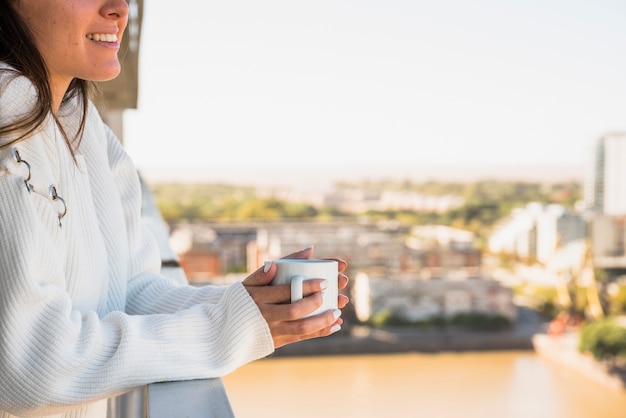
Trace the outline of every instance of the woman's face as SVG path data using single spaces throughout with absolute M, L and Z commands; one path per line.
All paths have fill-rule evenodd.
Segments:
M 117 54 L 128 17 L 128 5 L 126 0 L 14 0 L 16 11 L 21 16 L 31 32 L 37 47 L 42 55 L 49 71 L 52 85 L 60 87 L 71 82 L 75 78 L 94 81 L 110 80 L 119 74 L 120 66 Z

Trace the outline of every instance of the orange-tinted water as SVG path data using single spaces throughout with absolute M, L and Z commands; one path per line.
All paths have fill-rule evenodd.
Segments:
M 626 418 L 626 392 L 608 388 L 573 371 L 554 364 L 530 352 L 489 352 L 479 353 L 410 354 L 279 358 L 264 359 L 245 366 L 224 379 L 237 418 L 290 417 L 304 418 L 335 417 L 350 418 L 391 417 L 464 418 Z

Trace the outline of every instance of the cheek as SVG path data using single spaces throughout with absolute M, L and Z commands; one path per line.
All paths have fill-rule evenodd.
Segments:
M 59 38 L 64 34 L 58 30 L 63 26 L 55 19 L 51 19 L 35 22 L 34 24 L 30 25 L 31 31 L 40 50 L 43 54 L 47 50 L 52 51 L 62 49 L 62 40 Z

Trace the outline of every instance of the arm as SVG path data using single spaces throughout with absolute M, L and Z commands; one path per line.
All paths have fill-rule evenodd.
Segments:
M 180 380 L 221 376 L 248 362 L 269 354 L 273 348 L 271 337 L 263 318 L 242 285 L 228 288 L 218 304 L 197 305 L 172 315 L 131 316 L 121 312 L 112 312 L 101 318 L 94 312 L 81 312 L 74 309 L 72 301 L 63 287 L 56 283 L 59 278 L 58 260 L 37 225 L 36 217 L 20 215 L 32 210 L 18 180 L 3 178 L 0 182 L 1 202 L 15 202 L 10 208 L 2 207 L 0 218 L 0 331 L 1 350 L 0 357 L 0 408 L 19 416 L 31 414 L 51 414 L 77 405 L 113 395 L 129 388 L 157 381 Z
M 214 293 L 211 289 L 193 292 L 185 287 L 175 286 L 158 276 L 152 263 L 144 260 L 153 258 L 151 251 L 136 253 L 139 257 L 132 262 L 145 267 L 137 283 L 147 283 L 149 276 L 179 297 L 167 305 L 172 314 L 131 315 L 118 311 L 100 311 L 78 308 L 68 286 L 65 264 L 68 260 L 57 236 L 66 233 L 55 225 L 46 225 L 44 219 L 54 219 L 54 209 L 44 207 L 49 204 L 39 196 L 28 192 L 20 173 L 0 170 L 0 342 L 0 409 L 19 416 L 48 415 L 113 395 L 130 388 L 158 381 L 181 380 L 221 376 L 252 360 L 268 355 L 274 348 L 268 327 L 258 308 L 240 283 Z M 153 309 L 164 303 L 152 304 L 142 300 L 137 306 Z M 205 295 L 211 303 L 193 304 Z M 134 292 L 140 294 L 141 286 L 133 285 Z M 88 276 L 79 279 L 89 284 Z M 87 241 L 76 245 L 91 245 Z

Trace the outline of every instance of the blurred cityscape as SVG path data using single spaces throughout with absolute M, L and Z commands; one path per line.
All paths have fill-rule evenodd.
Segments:
M 360 352 L 530 349 L 614 386 L 623 387 L 624 375 L 621 353 L 590 349 L 598 362 L 589 363 L 590 357 L 581 352 L 581 327 L 611 318 L 620 318 L 626 310 L 626 176 L 621 162 L 626 160 L 626 134 L 609 134 L 596 140 L 595 151 L 578 200 L 562 199 L 562 204 L 533 200 L 513 205 L 503 216 L 492 220 L 488 228 L 474 225 L 468 229 L 458 228 L 458 222 L 403 221 L 389 218 L 377 218 L 370 214 L 399 213 L 444 214 L 460 210 L 473 197 L 440 189 L 439 194 L 344 185 L 331 190 L 305 193 L 283 188 L 255 188 L 256 199 L 307 205 L 316 209 L 317 218 L 277 218 L 266 208 L 249 220 L 227 221 L 177 218 L 165 207 L 170 235 L 169 244 L 192 284 L 225 284 L 242 280 L 266 261 L 315 244 L 317 257 L 339 256 L 349 262 L 350 287 L 345 291 L 352 301 L 344 313 L 343 338 L 316 340 L 283 348 L 279 353 L 295 355 Z M 181 184 L 173 186 L 184 201 Z M 319 217 L 329 211 L 343 216 Z M 153 185 L 157 202 L 162 190 Z M 434 220 L 453 219 L 434 215 Z M 568 195 L 560 187 L 557 194 Z M 173 199 L 164 193 L 165 202 Z
M 332 207 L 341 212 L 356 215 L 352 220 L 299 220 L 220 222 L 184 221 L 171 222 L 171 243 L 189 280 L 194 283 L 222 283 L 240 280 L 267 260 L 279 257 L 310 245 L 317 245 L 316 257 L 339 256 L 348 261 L 351 284 L 349 291 L 354 311 L 352 319 L 361 323 L 386 315 L 401 321 L 416 322 L 440 317 L 451 318 L 460 314 L 482 314 L 505 317 L 515 322 L 519 306 L 528 306 L 552 315 L 559 309 L 576 310 L 584 316 L 596 319 L 611 309 L 608 297 L 617 295 L 623 286 L 625 269 L 626 171 L 626 134 L 610 134 L 598 139 L 592 167 L 584 185 L 584 198 L 570 207 L 559 204 L 531 202 L 513 209 L 493 225 L 483 243 L 478 242 L 475 232 L 438 224 L 409 224 L 391 220 L 374 221 L 362 215 L 369 212 L 394 210 L 444 213 L 465 203 L 460 195 L 427 195 L 413 192 L 360 190 L 355 188 L 303 194 L 293 190 L 261 189 L 256 192 L 259 197 L 306 203 L 318 208 Z M 531 294 L 533 288 L 553 288 L 554 296 Z M 576 289 L 585 289 L 585 301 L 576 300 Z M 545 312 L 549 304 L 554 308 L 553 312 Z

